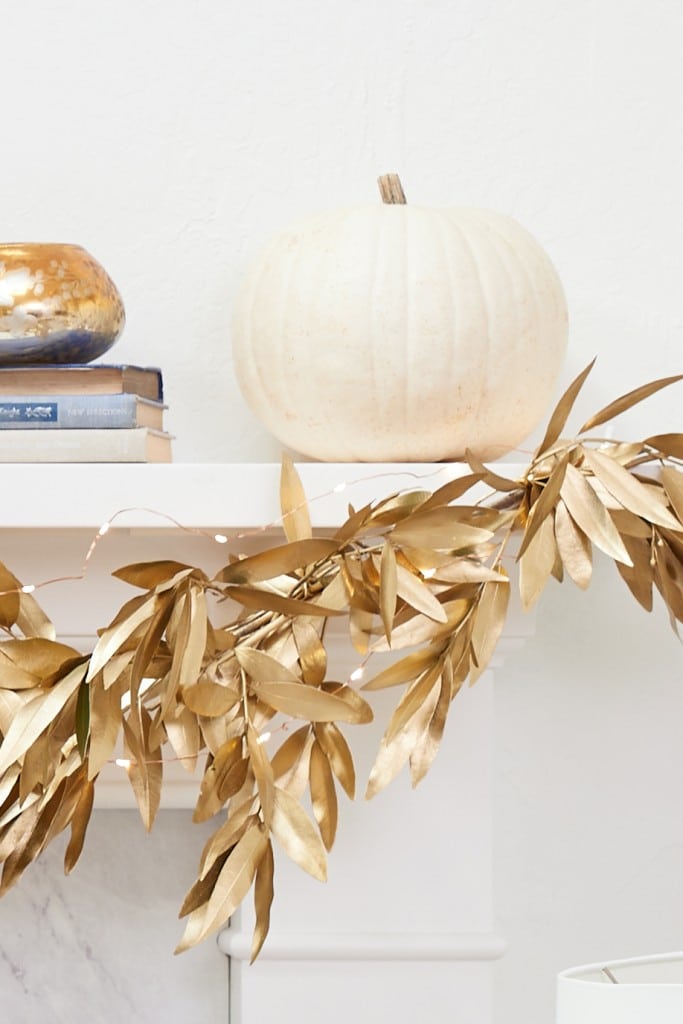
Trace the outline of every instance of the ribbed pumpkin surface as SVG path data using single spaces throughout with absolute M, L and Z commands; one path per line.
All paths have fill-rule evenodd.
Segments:
M 324 214 L 292 227 L 273 240 L 245 280 L 237 298 L 233 324 L 234 361 L 239 383 L 254 412 L 282 443 L 303 454 L 327 461 L 433 461 L 458 458 L 468 447 L 482 458 L 493 459 L 515 447 L 534 427 L 546 409 L 566 348 L 567 314 L 563 290 L 554 268 L 537 242 L 512 219 L 488 211 L 383 205 Z

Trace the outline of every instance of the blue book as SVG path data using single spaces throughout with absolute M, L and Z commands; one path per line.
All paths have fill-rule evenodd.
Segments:
M 22 395 L 12 396 L 0 394 L 0 430 L 24 429 L 48 429 L 52 428 L 75 429 L 148 427 L 157 430 L 162 430 L 164 404 L 129 393 L 110 394 Z

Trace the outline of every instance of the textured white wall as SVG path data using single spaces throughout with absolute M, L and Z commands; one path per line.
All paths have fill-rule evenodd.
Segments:
M 128 311 L 128 328 L 108 359 L 163 366 L 178 461 L 276 460 L 280 450 L 245 410 L 231 374 L 228 322 L 232 299 L 243 268 L 271 233 L 294 218 L 327 206 L 377 201 L 375 177 L 388 170 L 400 171 L 410 202 L 488 206 L 513 215 L 545 245 L 564 280 L 570 308 L 570 345 L 564 384 L 597 353 L 598 362 L 577 417 L 646 379 L 679 371 L 683 320 L 680 279 L 683 7 L 678 0 L 376 0 L 219 3 L 214 0 L 5 1 L 0 18 L 3 46 L 2 158 L 0 162 L 1 232 L 6 240 L 60 240 L 81 242 L 107 267 L 122 291 Z M 681 654 L 660 612 L 648 621 L 605 571 L 586 596 L 557 589 L 540 610 L 537 636 L 499 679 L 499 767 L 498 906 L 512 948 L 499 970 L 499 1024 L 543 1024 L 552 1019 L 553 971 L 576 961 L 683 946 L 680 799 L 681 760 L 675 727 L 681 713 Z M 617 430 L 632 436 L 680 427 L 680 386 L 624 417 Z

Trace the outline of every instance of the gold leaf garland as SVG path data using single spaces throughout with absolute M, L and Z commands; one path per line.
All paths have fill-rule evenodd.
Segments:
M 584 424 L 575 439 L 563 439 L 564 426 L 592 364 L 567 389 L 550 418 L 543 441 L 520 480 L 507 480 L 466 453 L 470 472 L 434 491 L 405 491 L 353 510 L 331 539 L 313 537 L 304 492 L 292 461 L 283 460 L 280 496 L 286 542 L 244 558 L 233 557 L 212 579 L 198 568 L 173 561 L 141 563 L 118 570 L 115 576 L 144 591 L 126 603 L 99 636 L 89 657 L 56 641 L 53 625 L 15 577 L 0 564 L 0 719 L 0 895 L 6 891 L 58 833 L 71 827 L 64 869 L 72 870 L 82 850 L 98 775 L 122 735 L 130 779 L 144 825 L 151 829 L 161 798 L 164 749 L 193 769 L 200 756 L 205 761 L 193 820 L 220 818 L 201 856 L 197 879 L 180 908 L 187 923 L 177 951 L 191 947 L 223 926 L 253 886 L 256 914 L 252 960 L 266 941 L 273 898 L 273 843 L 313 877 L 324 881 L 338 823 L 338 788 L 353 800 L 357 779 L 351 748 L 340 726 L 362 725 L 372 719 L 372 707 L 349 681 L 329 679 L 325 632 L 330 617 L 346 618 L 352 642 L 363 661 L 387 651 L 406 652 L 363 685 L 364 692 L 394 687 L 400 691 L 368 780 L 366 797 L 373 797 L 407 765 L 414 786 L 424 777 L 438 752 L 450 706 L 463 685 L 484 673 L 504 626 L 512 580 L 502 564 L 512 537 L 517 537 L 518 586 L 524 608 L 534 605 L 552 576 L 561 582 L 566 574 L 582 590 L 590 584 L 594 548 L 610 556 L 635 599 L 649 612 L 657 589 L 676 632 L 683 613 L 683 434 L 660 434 L 637 443 L 591 439 L 586 433 L 683 376 L 653 381 L 612 402 Z M 271 757 L 261 740 L 277 715 L 295 722 Z M 208 598 L 234 602 L 239 610 L 226 624 L 212 622 Z M 488 497 L 465 504 L 467 496 L 488 487 Z

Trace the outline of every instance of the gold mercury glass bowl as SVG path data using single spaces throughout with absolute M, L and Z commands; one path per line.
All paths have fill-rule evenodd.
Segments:
M 100 264 L 83 248 L 76 245 L 52 243 L 0 243 L 0 365 L 47 363 L 87 363 L 107 351 L 114 343 L 124 327 L 125 313 L 121 298 L 114 284 Z

